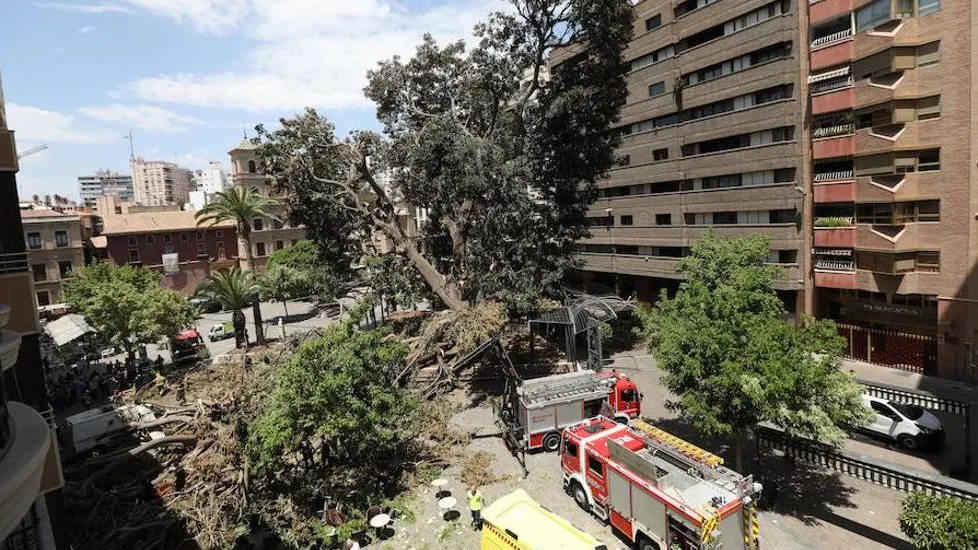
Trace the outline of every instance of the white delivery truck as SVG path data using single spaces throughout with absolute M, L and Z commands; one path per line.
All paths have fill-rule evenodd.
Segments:
M 138 405 L 131 405 L 117 406 L 110 405 L 86 411 L 66 418 L 64 440 L 66 450 L 75 455 L 92 451 L 104 452 L 110 440 L 125 430 L 128 425 L 136 423 L 151 421 L 157 418 L 155 413 L 148 406 Z

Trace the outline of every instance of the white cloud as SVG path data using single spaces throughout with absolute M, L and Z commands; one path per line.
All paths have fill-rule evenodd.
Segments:
M 79 127 L 74 115 L 61 113 L 23 105 L 8 103 L 6 107 L 9 128 L 14 130 L 19 141 L 23 143 L 34 142 L 101 143 L 120 138 L 117 133 L 103 129 L 91 129 Z
M 57 9 L 67 11 L 73 11 L 92 14 L 111 13 L 132 13 L 131 9 L 123 5 L 115 4 L 92 4 L 88 5 L 61 3 L 35 3 L 34 5 L 40 7 Z
M 232 27 L 256 40 L 248 53 L 225 71 L 199 74 L 183 73 L 151 76 L 128 83 L 116 95 L 149 101 L 263 111 L 297 110 L 307 106 L 336 109 L 369 105 L 361 92 L 366 83 L 365 73 L 380 61 L 395 55 L 410 55 L 426 31 L 443 41 L 470 37 L 472 26 L 490 11 L 507 8 L 501 0 L 472 0 L 460 5 L 434 7 L 426 11 L 410 11 L 390 0 L 125 0 L 158 14 L 189 23 L 201 33 L 221 31 Z M 224 14 L 215 21 L 215 14 Z
M 86 34 L 91 32 L 95 30 L 95 27 L 91 26 L 85 26 L 78 29 L 78 33 Z
M 121 123 L 143 129 L 174 133 L 186 131 L 188 125 L 198 124 L 202 122 L 191 116 L 186 116 L 164 109 L 147 105 L 140 105 L 132 106 L 120 104 L 113 104 L 101 107 L 83 107 L 76 109 L 81 113 L 90 118 L 104 122 Z

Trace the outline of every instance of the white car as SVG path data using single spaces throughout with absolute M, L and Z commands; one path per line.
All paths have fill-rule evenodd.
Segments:
M 899 403 L 863 394 L 863 403 L 872 410 L 875 415 L 874 420 L 861 429 L 870 433 L 894 440 L 906 449 L 913 450 L 925 447 L 932 447 L 938 449 L 943 446 L 945 435 L 941 421 L 930 412 L 918 406 Z

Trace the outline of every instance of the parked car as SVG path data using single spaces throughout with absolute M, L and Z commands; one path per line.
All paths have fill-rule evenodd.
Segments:
M 212 342 L 233 337 L 234 335 L 233 323 L 229 322 L 222 323 L 223 324 L 212 326 L 208 333 L 208 339 Z
M 195 306 L 205 313 L 213 313 L 220 312 L 222 308 L 219 302 L 206 298 L 197 297 L 190 300 L 191 305 Z
M 863 431 L 898 442 L 901 446 L 909 450 L 924 448 L 940 449 L 944 443 L 945 434 L 941 421 L 935 415 L 919 406 L 899 403 L 868 395 L 863 393 L 863 403 L 873 411 L 875 418 L 871 423 L 861 427 Z

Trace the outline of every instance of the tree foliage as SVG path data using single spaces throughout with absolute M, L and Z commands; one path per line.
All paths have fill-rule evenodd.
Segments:
M 280 267 L 289 269 L 296 273 L 301 283 L 293 293 L 293 298 L 314 296 L 324 301 L 332 299 L 341 281 L 350 278 L 348 260 L 331 250 L 325 250 L 315 241 L 304 239 L 291 246 L 277 250 L 268 259 L 267 270 L 271 271 Z
M 131 353 L 137 345 L 158 342 L 163 339 L 174 336 L 181 330 L 192 324 L 196 317 L 196 312 L 185 295 L 161 287 L 162 274 L 147 268 L 130 266 L 120 266 L 105 262 L 99 262 L 74 271 L 72 277 L 66 280 L 64 287 L 66 301 L 78 310 L 86 320 L 99 334 L 113 343 L 123 345 Z
M 644 326 L 640 329 L 659 365 L 667 373 L 662 382 L 679 398 L 667 406 L 681 413 L 697 429 L 709 435 L 735 435 L 738 443 L 760 422 L 770 422 L 791 433 L 834 445 L 846 437 L 846 427 L 868 421 L 868 412 L 861 402 L 861 389 L 851 376 L 840 369 L 844 343 L 831 321 L 817 321 L 806 318 L 796 327 L 782 321 L 785 310 L 772 285 L 781 270 L 765 263 L 769 253 L 769 240 L 760 236 L 731 240 L 708 233 L 693 246 L 692 255 L 679 262 L 678 270 L 686 279 L 673 299 L 663 294 L 652 311 L 639 311 Z
M 314 293 L 314 286 L 310 278 L 310 273 L 282 265 L 275 265 L 266 269 L 264 273 L 259 276 L 257 282 L 260 289 L 260 295 L 262 299 L 278 301 L 284 305 L 285 317 L 289 317 L 287 301 L 307 297 Z
M 324 433 L 336 448 L 349 458 L 363 464 L 384 462 L 401 441 L 417 403 L 392 382 L 408 348 L 402 343 L 385 337 L 386 333 L 380 330 L 361 332 L 356 327 L 358 316 L 354 311 L 353 319 L 327 329 L 320 338 L 303 343 L 289 360 L 276 368 L 273 375 L 275 387 L 262 413 L 250 428 L 249 455 L 258 473 L 274 471 L 281 467 L 286 456 L 302 439 L 313 439 Z
M 343 140 L 336 136 L 334 126 L 311 109 L 292 119 L 283 119 L 279 130 L 258 129 L 263 168 L 277 186 L 291 191 L 291 210 L 317 240 L 352 257 L 359 254 L 358 243 L 372 233 L 381 233 L 450 309 L 466 309 L 472 301 L 492 298 L 504 300 L 513 310 L 532 309 L 544 291 L 554 289 L 572 263 L 573 243 L 585 233 L 585 212 L 594 198 L 594 182 L 613 166 L 620 133 L 611 131 L 627 95 L 622 55 L 632 32 L 632 7 L 626 0 L 595 2 L 588 0 L 513 0 L 515 14 L 495 14 L 477 28 L 474 48 L 457 41 L 443 46 L 427 35 L 410 60 L 386 60 L 368 74 L 367 96 L 375 102 L 385 135 L 356 131 Z M 548 58 L 555 48 L 578 46 L 586 38 L 587 53 L 574 55 L 548 72 Z M 401 221 L 408 207 L 426 209 L 428 215 L 419 239 Z
M 954 497 L 934 496 L 918 492 L 908 495 L 903 504 L 903 508 L 899 518 L 900 528 L 909 538 L 914 547 L 920 550 L 953 550 L 969 548 L 978 548 L 978 503 L 968 501 Z

